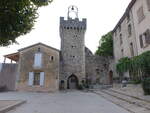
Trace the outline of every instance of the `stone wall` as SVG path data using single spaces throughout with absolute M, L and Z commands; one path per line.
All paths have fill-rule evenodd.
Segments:
M 18 64 L 2 64 L 1 70 L 0 73 L 0 88 L 2 86 L 6 86 L 7 90 L 15 90 L 16 81 L 16 77 L 18 70 L 17 72 L 18 66 Z
M 91 84 L 109 84 L 109 59 L 104 57 L 100 56 L 93 55 L 91 51 L 87 48 L 85 48 L 85 57 L 86 61 L 85 59 L 86 63 L 86 77 L 89 81 L 90 79 Z

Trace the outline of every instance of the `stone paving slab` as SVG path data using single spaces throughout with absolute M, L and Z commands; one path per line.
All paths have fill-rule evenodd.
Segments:
M 17 100 L 0 100 L 0 113 L 4 113 L 9 111 L 10 110 L 11 110 L 16 107 L 26 102 L 27 101 Z

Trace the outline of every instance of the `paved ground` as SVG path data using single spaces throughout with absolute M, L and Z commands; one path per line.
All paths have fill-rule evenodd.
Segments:
M 3 112 L 9 111 L 13 109 L 18 106 L 19 106 L 27 101 L 19 100 L 0 100 L 0 113 L 5 113 Z
M 27 100 L 27 103 L 22 105 L 14 110 L 7 112 L 10 113 L 129 113 L 129 112 L 118 106 L 108 101 L 100 96 L 96 94 L 91 93 L 87 93 L 76 91 L 69 91 L 71 92 L 66 92 L 48 93 L 38 93 L 16 92 L 0 93 L 0 100 L 5 99 L 9 100 L 18 99 Z

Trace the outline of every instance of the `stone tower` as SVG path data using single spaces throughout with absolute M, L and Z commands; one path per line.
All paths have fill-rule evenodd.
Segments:
M 65 21 L 64 17 L 60 17 L 60 29 L 61 45 L 60 64 L 60 88 L 62 88 L 67 89 L 65 88 L 72 89 L 77 88 L 79 84 L 85 80 L 85 50 L 84 37 L 86 29 L 86 19 L 82 19 L 82 21 L 79 20 L 78 15 L 78 8 L 74 6 L 70 6 L 68 9 L 68 17 Z M 73 18 L 69 15 L 72 13 L 76 14 L 75 15 L 75 17 Z

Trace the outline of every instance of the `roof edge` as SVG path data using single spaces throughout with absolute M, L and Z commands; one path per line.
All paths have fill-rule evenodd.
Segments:
M 127 7 L 123 15 L 120 19 L 117 24 L 112 31 L 112 33 L 114 33 L 118 27 L 123 21 L 126 17 L 126 16 L 129 12 L 133 6 L 135 4 L 136 0 L 131 0 L 131 1 Z
M 61 51 L 57 49 L 47 45 L 40 42 L 35 44 L 19 49 L 18 52 L 19 50 L 19 52 L 24 50 L 38 45 L 42 45 L 49 48 L 57 51 L 59 52 Z

